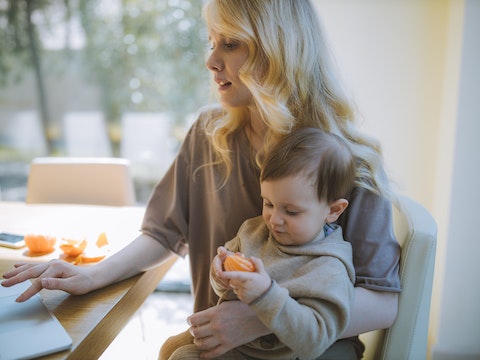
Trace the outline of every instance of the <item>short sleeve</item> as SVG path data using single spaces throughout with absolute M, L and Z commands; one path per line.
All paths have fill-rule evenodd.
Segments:
M 356 281 L 355 285 L 374 290 L 396 292 L 401 292 L 399 273 L 400 247 L 393 231 L 392 203 L 385 198 L 377 195 L 366 189 L 357 187 L 350 193 L 349 204 L 345 213 L 339 218 L 338 223 L 342 227 L 345 239 L 352 244 L 354 265 L 356 272 Z
M 193 126 L 188 133 L 173 163 L 159 183 L 155 187 L 148 202 L 142 225 L 142 232 L 150 236 L 161 243 L 165 247 L 177 254 L 184 256 L 188 253 L 187 241 L 189 228 L 188 226 L 189 210 L 189 184 L 191 176 L 190 171 L 190 156 L 195 138 L 195 126 Z

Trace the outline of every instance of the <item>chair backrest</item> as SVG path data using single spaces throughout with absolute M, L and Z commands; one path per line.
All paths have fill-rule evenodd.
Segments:
M 406 359 L 427 359 L 427 343 L 430 308 L 436 250 L 437 228 L 435 220 L 425 208 L 410 198 L 404 196 L 400 198 L 401 206 L 394 209 L 394 221 L 395 233 L 401 246 L 400 275 L 402 290 L 399 297 L 398 313 L 393 325 L 389 329 L 362 334 L 360 337 L 366 346 L 364 359 L 391 359 L 395 360 Z
M 128 160 L 120 158 L 62 157 L 45 157 L 34 159 L 31 164 L 28 179 L 26 203 L 63 203 L 120 206 L 135 205 L 135 195 L 133 182 L 130 172 L 130 164 Z
M 112 150 L 111 143 L 109 139 L 107 127 L 104 114 L 99 111 L 83 111 L 81 112 L 67 112 L 63 118 L 63 125 L 65 145 L 65 151 L 69 157 L 97 157 L 101 156 L 108 157 L 112 157 Z

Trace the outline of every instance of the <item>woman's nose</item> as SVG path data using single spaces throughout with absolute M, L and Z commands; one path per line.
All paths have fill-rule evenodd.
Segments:
M 223 64 L 216 54 L 214 49 L 208 58 L 206 62 L 206 67 L 211 71 L 216 72 L 220 72 L 223 68 Z

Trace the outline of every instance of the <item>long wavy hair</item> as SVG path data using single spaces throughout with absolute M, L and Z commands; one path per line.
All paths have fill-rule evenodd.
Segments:
M 204 6 L 203 13 L 208 28 L 230 39 L 243 42 L 248 47 L 249 55 L 239 72 L 239 77 L 251 92 L 253 102 L 262 120 L 268 127 L 263 148 L 266 150 L 280 138 L 298 128 L 312 127 L 341 136 L 349 145 L 357 162 L 355 185 L 362 187 L 389 198 L 393 196 L 384 172 L 381 148 L 378 142 L 359 131 L 356 122 L 356 110 L 342 89 L 316 10 L 310 0 L 208 0 Z M 229 139 L 244 128 L 250 119 L 247 108 L 230 108 L 213 111 L 210 121 L 206 121 L 206 131 L 218 156 L 218 163 L 224 165 L 227 180 L 232 168 L 230 156 Z

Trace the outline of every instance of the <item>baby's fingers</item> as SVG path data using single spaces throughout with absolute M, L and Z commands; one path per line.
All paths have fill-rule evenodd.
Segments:
M 256 272 L 260 274 L 266 273 L 266 272 L 263 261 L 259 258 L 251 256 L 253 257 L 250 258 L 251 262 L 255 265 L 255 272 Z

